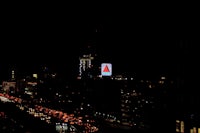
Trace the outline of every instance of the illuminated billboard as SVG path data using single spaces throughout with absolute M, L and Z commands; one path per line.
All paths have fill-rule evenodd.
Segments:
M 112 74 L 112 64 L 110 63 L 102 63 L 101 66 L 101 75 L 104 76 L 111 76 Z

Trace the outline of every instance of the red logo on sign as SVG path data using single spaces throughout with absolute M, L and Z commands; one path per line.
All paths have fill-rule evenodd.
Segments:
M 107 65 L 106 65 L 103 71 L 104 72 L 110 72 L 110 71 Z

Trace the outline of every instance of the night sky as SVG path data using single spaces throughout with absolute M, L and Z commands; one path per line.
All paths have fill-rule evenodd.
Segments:
M 171 74 L 176 73 L 178 65 L 182 63 L 180 58 L 184 58 L 186 52 L 188 58 L 192 58 L 191 54 L 197 57 L 194 53 L 196 47 L 195 44 L 199 42 L 197 39 L 192 39 L 189 35 L 196 31 L 195 27 L 196 19 L 187 14 L 183 14 L 176 13 L 172 15 L 165 12 L 161 13 L 153 11 L 152 12 L 146 11 L 129 12 L 113 11 L 105 13 L 100 12 L 80 12 L 76 13 L 47 11 L 39 12 L 30 11 L 30 12 L 21 11 L 7 13 L 3 18 L 3 23 L 1 26 L 2 37 L 1 42 L 1 51 L 5 51 L 1 55 L 1 63 L 2 69 L 0 69 L 1 73 L 6 73 L 4 71 L 8 64 L 16 64 L 21 70 L 28 71 L 35 68 L 35 66 L 42 64 L 49 64 L 53 67 L 60 70 L 64 70 L 66 74 L 69 73 L 73 74 L 73 73 L 77 68 L 78 58 L 84 47 L 90 45 L 94 46 L 102 61 L 113 63 L 113 68 L 116 73 L 127 72 L 149 74 L 169 73 Z M 183 44 L 188 44 L 184 50 L 185 52 L 180 52 Z M 184 21 L 188 18 L 190 18 L 190 22 L 188 23 Z

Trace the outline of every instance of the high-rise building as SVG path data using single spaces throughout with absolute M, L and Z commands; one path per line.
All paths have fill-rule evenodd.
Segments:
M 11 76 L 11 80 L 15 80 L 15 70 L 12 70 Z
M 98 63 L 97 62 L 97 54 L 95 48 L 95 47 L 92 42 L 92 44 L 88 44 L 87 46 L 83 47 L 80 53 L 79 62 L 79 72 L 78 77 L 79 79 L 84 78 L 93 78 L 97 76 L 100 72 L 100 70 L 98 73 L 98 68 L 100 67 Z
M 176 133 L 185 133 L 185 126 L 184 121 L 176 120 Z
M 197 78 L 193 78 L 194 74 L 197 74 L 198 76 L 199 70 L 198 65 L 196 61 L 198 56 L 194 46 L 199 42 L 197 42 L 193 40 L 179 40 L 175 43 L 177 43 L 177 76 L 176 74 L 177 80 L 177 86 L 176 97 L 178 106 L 177 110 L 181 111 L 185 111 L 189 109 L 190 109 L 191 112 L 191 109 L 196 110 L 196 104 L 199 104 L 199 97 L 197 92 L 196 94 L 196 87 L 198 86 L 198 82 Z
M 9 79 L 7 80 L 11 81 L 15 81 L 17 77 L 17 66 L 15 65 L 10 65 L 9 68 Z
M 149 118 L 144 118 L 147 116 L 145 110 L 146 112 L 145 107 L 146 109 L 147 107 L 150 112 L 152 108 L 148 108 L 149 107 L 148 106 L 151 102 L 148 96 L 144 95 L 141 89 L 143 89 L 136 86 L 139 84 L 135 81 L 137 80 L 132 80 L 128 78 L 124 78 L 127 79 L 122 81 L 123 85 L 121 89 L 121 124 L 124 126 L 128 126 L 132 128 L 140 128 L 146 124 L 145 121 Z
M 90 54 L 88 55 L 83 55 L 83 56 L 79 58 L 80 63 L 79 64 L 79 75 L 80 77 L 87 76 L 91 77 L 92 76 L 90 72 L 89 74 L 90 70 L 91 68 L 92 70 L 92 60 L 95 58 L 91 56 L 93 55 Z

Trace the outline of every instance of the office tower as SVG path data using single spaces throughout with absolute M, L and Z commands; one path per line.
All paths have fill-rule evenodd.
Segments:
M 78 76 L 80 79 L 83 78 L 95 78 L 98 74 L 98 69 L 99 67 L 97 61 L 97 55 L 94 44 L 93 43 L 95 42 L 90 43 L 86 45 L 88 46 L 83 46 L 83 48 L 81 50 L 79 60 L 79 72 Z
M 79 58 L 80 63 L 79 64 L 79 75 L 80 77 L 87 76 L 93 76 L 91 75 L 90 75 L 89 71 L 92 67 L 92 60 L 95 58 L 91 56 L 93 55 L 90 54 L 88 55 L 83 55 L 83 56 Z
M 11 75 L 11 80 L 15 80 L 15 70 L 12 70 Z
M 142 115 L 144 111 L 143 111 L 142 107 L 145 101 L 146 100 L 142 98 L 142 96 L 141 92 L 138 91 L 136 87 L 136 83 L 132 80 L 123 80 L 123 87 L 121 89 L 121 124 L 127 126 L 131 127 L 135 127 L 139 125 L 140 124 Z

